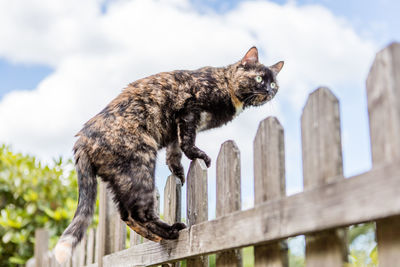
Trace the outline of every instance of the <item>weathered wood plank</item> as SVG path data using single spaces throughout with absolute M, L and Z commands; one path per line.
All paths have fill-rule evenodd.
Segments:
M 85 235 L 82 240 L 76 247 L 73 251 L 72 256 L 72 267 L 79 267 L 84 266 L 85 255 L 86 237 Z
M 164 191 L 164 219 L 167 223 L 172 224 L 176 222 L 181 222 L 181 193 L 182 185 L 180 179 L 173 175 L 170 175 L 167 180 Z
M 34 249 L 35 265 L 38 267 L 46 266 L 47 264 L 47 255 L 49 238 L 49 234 L 47 230 L 45 229 L 37 229 L 35 232 L 35 240 Z
M 207 178 L 207 168 L 203 160 L 197 159 L 192 161 L 189 168 L 187 180 L 187 214 L 188 226 L 192 226 L 197 224 L 208 220 L 208 201 Z M 199 256 L 201 257 L 192 258 L 187 260 L 187 265 L 194 267 L 208 267 L 208 256 Z M 195 236 L 192 238 L 196 238 Z
M 166 184 L 164 190 L 164 219 L 166 223 L 172 224 L 177 222 L 181 222 L 181 191 L 182 185 L 180 179 L 173 175 L 170 175 L 167 179 Z M 177 262 L 173 263 L 164 264 L 163 267 L 179 267 L 181 263 Z
M 261 204 L 250 210 L 239 211 L 217 219 L 194 225 L 187 229 L 181 231 L 178 240 L 141 244 L 129 249 L 104 257 L 104 262 L 113 266 L 150 266 L 194 256 L 274 241 L 293 236 L 376 220 L 400 214 L 400 199 L 397 194 L 400 187 L 400 161 L 389 165 L 382 166 L 360 175 L 347 179 L 338 178 L 332 179 L 333 182 L 298 194 Z M 385 178 L 385 183 L 380 182 Z M 390 201 L 391 205 L 387 205 Z
M 100 247 L 100 224 L 101 226 L 100 219 L 101 219 L 100 214 L 101 213 L 100 210 L 102 209 L 99 209 L 99 218 L 98 227 L 96 229 L 95 245 L 94 258 L 94 263 L 98 263 L 98 259 L 99 257 L 98 255 L 101 250 Z M 101 197 L 99 195 L 100 199 L 101 201 Z M 101 203 L 100 201 L 99 206 Z
M 104 255 L 107 255 L 125 248 L 126 230 L 126 226 L 124 222 L 120 219 L 119 213 L 112 199 L 112 195 L 104 182 L 100 182 L 100 189 L 99 195 L 100 199 L 99 208 L 100 206 L 99 215 L 99 219 L 98 232 L 96 238 L 96 250 L 97 263 L 102 267 L 102 260 Z
M 31 258 L 26 262 L 25 266 L 28 267 L 35 267 L 36 265 L 35 266 L 36 262 L 35 264 L 35 258 Z
M 141 236 L 136 233 L 136 232 L 131 229 L 130 230 L 130 247 L 132 247 L 136 245 L 141 243 Z
M 108 240 L 109 236 L 107 233 L 107 227 L 106 229 L 107 221 L 107 190 L 106 185 L 104 182 L 100 182 L 99 191 L 99 219 L 96 238 L 96 259 L 99 267 L 103 267 L 103 256 L 106 255 L 106 240 Z
M 222 144 L 217 160 L 216 167 L 216 218 L 218 218 L 241 209 L 241 180 L 240 157 L 240 152 L 234 141 L 227 141 Z M 233 266 L 242 266 L 242 254 L 240 249 L 223 252 L 216 255 L 216 267 Z
M 95 240 L 96 230 L 93 228 L 92 228 L 88 230 L 88 235 L 86 247 L 86 254 L 85 265 L 88 265 L 93 263 L 94 262 L 94 258 Z
M 329 89 L 325 88 L 320 88 L 311 93 L 303 110 L 301 121 L 303 169 L 304 181 L 304 189 L 309 189 L 330 182 L 334 179 L 340 178 L 343 172 L 342 163 L 342 156 L 339 107 L 339 103 L 337 99 Z
M 367 81 L 368 111 L 369 112 L 371 144 L 373 167 L 386 162 L 391 162 L 400 158 L 400 54 L 400 43 L 394 43 L 389 46 L 378 53 L 372 66 Z M 377 233 L 379 264 L 381 267 L 393 266 L 400 261 L 400 217 L 396 217 L 383 220 L 377 221 Z M 383 178 L 382 183 L 386 182 Z
M 121 220 L 119 212 L 115 206 L 114 202 L 111 200 L 109 200 L 110 209 L 109 217 L 110 223 L 110 233 L 112 234 L 111 245 L 111 249 L 109 253 L 111 253 L 125 249 L 126 242 L 126 230 L 127 230 L 125 222 Z
M 304 109 L 301 119 L 302 147 L 304 186 L 305 190 L 311 189 L 330 182 L 334 179 L 342 177 L 343 171 L 341 140 L 339 104 L 338 100 L 328 88 L 320 88 L 310 94 Z M 326 232 L 306 236 L 306 257 L 305 261 L 307 267 L 341 267 L 346 259 L 345 244 L 342 234 L 337 233 L 337 229 Z
M 284 138 L 283 129 L 278 120 L 273 117 L 269 117 L 261 122 L 258 129 L 254 142 L 254 176 L 255 206 L 266 201 L 279 199 L 286 196 L 285 183 L 285 167 Z M 281 267 L 288 266 L 288 249 L 287 242 L 283 241 L 267 245 L 254 246 L 255 267 L 265 266 L 272 267 Z

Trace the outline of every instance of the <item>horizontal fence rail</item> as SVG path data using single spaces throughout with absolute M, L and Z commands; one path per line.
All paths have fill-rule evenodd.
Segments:
M 208 173 L 204 162 L 198 159 L 191 162 L 187 177 L 187 229 L 181 230 L 178 240 L 162 240 L 159 244 L 145 239 L 130 231 L 130 248 L 126 249 L 126 227 L 121 220 L 104 183 L 100 188 L 100 215 L 98 228 L 89 230 L 82 243 L 75 250 L 72 258 L 64 267 L 85 266 L 99 267 L 120 266 L 147 266 L 180 267 L 179 261 L 185 259 L 187 266 L 209 266 L 208 254 L 216 253 L 216 266 L 243 266 L 241 247 L 254 246 L 254 266 L 288 267 L 288 253 L 287 238 L 299 235 L 306 235 L 306 249 L 305 258 L 306 266 L 342 267 L 347 260 L 347 226 L 368 222 L 376 222 L 377 240 L 380 267 L 396 267 L 400 261 L 400 52 L 400 44 L 395 43 L 378 53 L 367 80 L 368 106 L 373 166 L 370 171 L 344 179 L 343 170 L 339 101 L 328 88 L 320 88 L 311 93 L 303 110 L 301 118 L 303 172 L 304 192 L 286 197 L 285 186 L 285 156 L 284 129 L 276 118 L 270 117 L 261 122 L 254 140 L 254 208 L 241 211 L 241 179 L 240 152 L 233 140 L 223 143 L 216 163 L 216 219 L 208 221 Z M 179 178 L 170 175 L 164 189 L 164 220 L 169 223 L 181 221 L 181 186 Z M 26 266 L 57 266 L 52 253 L 48 251 L 48 234 L 46 230 L 36 230 L 35 256 Z M 159 201 L 159 194 L 154 197 Z

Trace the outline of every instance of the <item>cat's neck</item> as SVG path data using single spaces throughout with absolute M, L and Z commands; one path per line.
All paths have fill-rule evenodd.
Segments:
M 228 65 L 228 66 L 224 68 L 225 79 L 226 85 L 230 95 L 232 103 L 235 108 L 235 116 L 239 115 L 243 110 L 244 108 L 244 103 L 236 96 L 235 91 L 233 87 L 234 86 L 232 82 L 231 82 L 233 79 L 234 68 L 236 67 L 237 63 L 236 64 Z

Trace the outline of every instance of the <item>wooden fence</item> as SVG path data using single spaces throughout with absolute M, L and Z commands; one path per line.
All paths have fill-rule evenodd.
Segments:
M 260 123 L 254 142 L 254 162 L 255 208 L 241 211 L 240 172 L 240 151 L 232 140 L 223 143 L 217 159 L 216 201 L 216 219 L 208 221 L 207 184 L 207 169 L 202 159 L 191 162 L 187 179 L 187 223 L 190 227 L 181 231 L 178 240 L 156 243 L 144 240 L 134 233 L 130 233 L 130 248 L 125 249 L 126 237 L 126 227 L 121 221 L 104 185 L 100 189 L 100 220 L 97 231 L 90 230 L 82 243 L 76 248 L 72 260 L 64 266 L 150 266 L 154 265 L 179 266 L 178 260 L 187 259 L 187 266 L 208 266 L 208 254 L 217 253 L 216 266 L 242 266 L 241 247 L 254 246 L 255 266 L 288 266 L 287 237 L 306 235 L 306 266 L 325 267 L 342 266 L 347 257 L 346 226 L 367 222 L 375 222 L 379 257 L 379 266 L 386 267 L 400 266 L 400 64 L 400 44 L 392 44 L 377 54 L 367 80 L 367 89 L 373 168 L 368 172 L 345 179 L 343 173 L 339 102 L 328 88 L 320 88 L 310 94 L 301 117 L 304 192 L 285 197 L 285 176 L 284 131 L 277 118 L 269 117 Z M 181 185 L 177 178 L 169 176 L 164 191 L 164 220 L 170 223 L 180 221 L 181 199 Z M 53 256 L 48 250 L 48 232 L 39 229 L 36 233 L 35 260 L 30 261 L 29 266 L 56 266 Z

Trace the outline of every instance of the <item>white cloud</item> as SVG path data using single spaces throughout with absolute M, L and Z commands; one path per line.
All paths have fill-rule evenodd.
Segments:
M 280 76 L 281 91 L 275 102 L 261 108 L 248 110 L 228 126 L 199 135 L 197 144 L 215 160 L 221 143 L 227 139 L 234 139 L 241 150 L 242 160 L 243 187 L 245 191 L 252 192 L 252 143 L 259 121 L 269 115 L 276 114 L 285 126 L 288 120 L 287 109 L 297 112 L 297 118 L 309 91 L 321 84 L 341 87 L 363 81 L 375 48 L 373 44 L 357 35 L 347 23 L 322 7 L 316 6 L 299 7 L 292 3 L 282 6 L 265 1 L 253 1 L 243 2 L 233 10 L 223 14 L 209 13 L 201 14 L 196 12 L 195 7 L 185 0 L 143 0 L 127 1 L 123 0 L 109 1 L 106 14 L 101 12 L 102 0 L 85 1 L 39 0 L 27 1 L 15 0 L 0 2 L 0 55 L 11 61 L 53 65 L 55 71 L 41 82 L 35 90 L 11 92 L 0 101 L 0 140 L 13 145 L 16 150 L 33 153 L 45 159 L 61 155 L 70 156 L 74 135 L 87 120 L 99 111 L 128 83 L 141 77 L 162 71 L 177 69 L 191 69 L 207 65 L 220 66 L 229 64 L 240 59 L 250 46 L 257 45 L 261 53 L 261 62 L 272 64 L 282 59 L 287 62 Z M 163 176 L 167 171 L 165 167 L 160 167 L 158 173 Z M 286 153 L 290 162 L 299 157 Z M 215 176 L 215 162 L 210 172 L 211 177 Z M 164 164 L 162 155 L 159 163 Z

